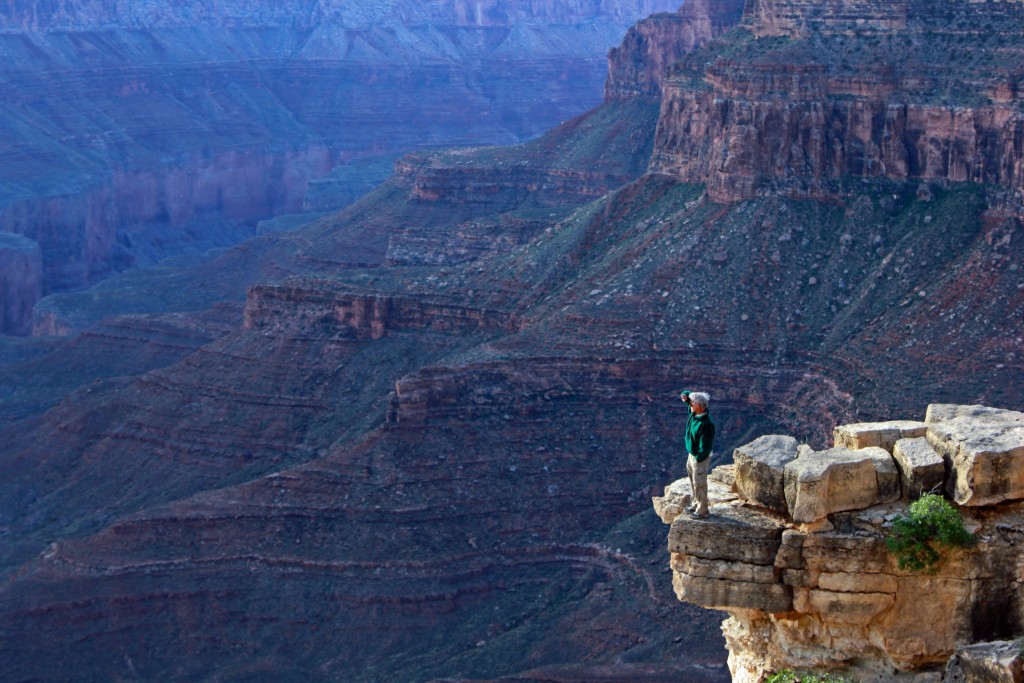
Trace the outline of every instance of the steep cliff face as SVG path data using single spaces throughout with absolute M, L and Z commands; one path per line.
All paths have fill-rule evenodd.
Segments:
M 727 0 L 720 2 L 705 0 L 690 0 L 678 12 L 657 14 L 640 21 L 628 31 L 620 47 L 610 50 L 608 72 L 605 88 L 605 99 L 640 97 L 658 98 L 661 94 L 662 81 L 671 65 L 696 48 L 704 45 L 714 38 L 740 22 L 746 0 Z
M 31 308 L 42 295 L 43 283 L 43 274 L 41 253 L 38 243 L 28 239 L 14 235 L 0 232 L 0 329 L 7 329 L 16 334 L 26 334 L 29 330 L 26 324 L 31 318 Z
M 872 3 L 752 3 L 743 23 L 748 32 L 718 49 L 712 47 L 680 61 L 666 79 L 652 171 L 672 174 L 686 181 L 707 183 L 710 196 L 725 203 L 780 192 L 795 196 L 833 196 L 833 182 L 844 176 L 921 179 L 992 184 L 1013 190 L 1010 211 L 1021 212 L 1022 156 L 1019 141 L 1024 131 L 1017 92 L 1024 56 L 1020 49 L 1024 6 L 1017 2 L 983 4 L 952 1 L 945 3 L 884 3 L 886 11 L 879 14 Z M 866 12 L 873 18 L 861 27 L 859 22 Z

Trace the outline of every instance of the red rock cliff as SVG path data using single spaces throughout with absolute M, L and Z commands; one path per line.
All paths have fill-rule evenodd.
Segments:
M 1019 193 L 1024 189 L 1024 115 L 1020 112 L 1019 82 L 1024 56 L 1019 47 L 1024 29 L 1024 3 L 892 3 L 875 13 L 875 4 L 851 1 L 824 5 L 768 0 L 751 4 L 743 21 L 750 33 L 731 42 L 727 53 L 714 47 L 679 60 L 664 81 L 661 115 L 650 170 L 707 185 L 711 199 L 728 202 L 779 192 L 792 196 L 829 196 L 829 184 L 842 176 L 985 183 L 1010 188 L 1018 194 L 1012 210 L 1019 211 Z
M 608 75 L 605 91 L 606 99 L 619 99 L 633 97 L 658 97 L 661 93 L 661 84 L 668 67 L 694 49 L 705 44 L 725 30 L 738 24 L 743 14 L 744 0 L 690 0 L 676 13 L 656 14 L 638 23 L 628 31 L 621 46 L 610 51 Z

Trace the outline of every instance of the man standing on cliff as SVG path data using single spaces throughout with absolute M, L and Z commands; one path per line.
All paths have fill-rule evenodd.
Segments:
M 690 516 L 696 518 L 706 518 L 708 514 L 707 474 L 715 436 L 715 427 L 708 412 L 707 406 L 710 398 L 708 393 L 683 391 L 680 396 L 681 400 L 688 405 L 690 410 L 685 433 L 685 445 L 687 452 L 687 470 L 693 493 L 693 503 L 690 507 Z

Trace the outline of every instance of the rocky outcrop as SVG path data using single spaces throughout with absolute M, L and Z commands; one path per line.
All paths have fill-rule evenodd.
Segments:
M 43 265 L 39 244 L 29 239 L 5 232 L 0 232 L 0 334 L 25 335 L 31 330 L 32 307 L 43 295 Z
M 638 97 L 659 98 L 662 92 L 662 82 L 671 66 L 688 53 L 706 44 L 712 39 L 738 24 L 743 15 L 745 0 L 687 0 L 678 12 L 653 15 L 639 22 L 628 31 L 620 47 L 610 49 L 608 57 L 608 75 L 605 86 L 605 99 L 610 100 Z
M 479 204 L 496 211 L 508 210 L 519 205 L 528 197 L 539 202 L 541 206 L 556 206 L 596 199 L 631 179 L 628 175 L 578 169 L 545 168 L 542 162 L 536 165 L 527 160 L 517 163 L 503 163 L 499 165 L 473 163 L 473 149 L 455 153 L 467 155 L 466 163 L 452 163 L 451 159 L 440 160 L 434 155 L 423 153 L 409 155 L 396 162 L 395 177 L 399 183 L 408 185 L 412 197 L 421 202 L 457 202 L 461 204 Z
M 986 491 L 989 501 L 1010 501 L 996 508 L 976 503 L 960 510 L 979 541 L 972 548 L 949 550 L 934 573 L 901 570 L 884 542 L 894 519 L 905 512 L 905 503 L 878 492 L 890 489 L 896 466 L 889 452 L 875 445 L 815 452 L 803 446 L 795 459 L 792 444 L 780 437 L 763 437 L 738 451 L 732 492 L 711 487 L 712 517 L 700 521 L 678 513 L 690 494 L 685 481 L 672 486 L 654 504 L 659 516 L 670 525 L 669 544 L 676 593 L 680 599 L 730 614 L 723 626 L 734 681 L 761 682 L 767 674 L 787 668 L 845 673 L 862 680 L 910 680 L 921 672 L 938 672 L 955 653 L 956 671 L 981 670 L 970 644 L 1018 633 L 1024 618 L 1017 573 L 1006 570 L 1022 561 L 1015 530 L 1024 517 L 1024 494 L 1017 489 L 1024 476 L 1010 469 L 1002 479 L 962 476 L 965 463 L 948 456 L 946 482 L 962 484 L 965 501 L 976 500 L 973 490 Z M 970 441 L 990 439 L 997 432 L 1005 443 L 1024 447 L 1024 433 L 1012 431 L 1024 414 L 978 406 L 931 405 L 928 412 L 928 442 L 944 441 L 948 453 L 971 451 Z M 746 462 L 756 461 L 769 470 L 784 460 L 786 508 L 764 506 L 765 494 L 747 495 L 767 480 Z M 907 422 L 837 427 L 837 435 L 883 433 Z M 922 437 L 895 441 L 903 450 Z M 838 479 L 835 489 L 825 484 L 829 476 Z

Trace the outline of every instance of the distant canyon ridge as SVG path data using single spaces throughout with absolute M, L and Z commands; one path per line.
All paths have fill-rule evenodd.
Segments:
M 0 334 L 31 334 L 33 305 L 44 295 L 84 288 L 115 273 L 177 255 L 230 245 L 256 234 L 258 221 L 286 214 L 322 212 L 344 206 L 390 174 L 393 161 L 404 151 L 450 145 L 511 144 L 528 139 L 600 102 L 606 70 L 606 54 L 630 24 L 654 12 L 677 9 L 679 0 L 421 2 L 382 0 L 355 3 L 308 0 L 205 2 L 29 2 L 21 0 L 0 5 L 0 197 Z

